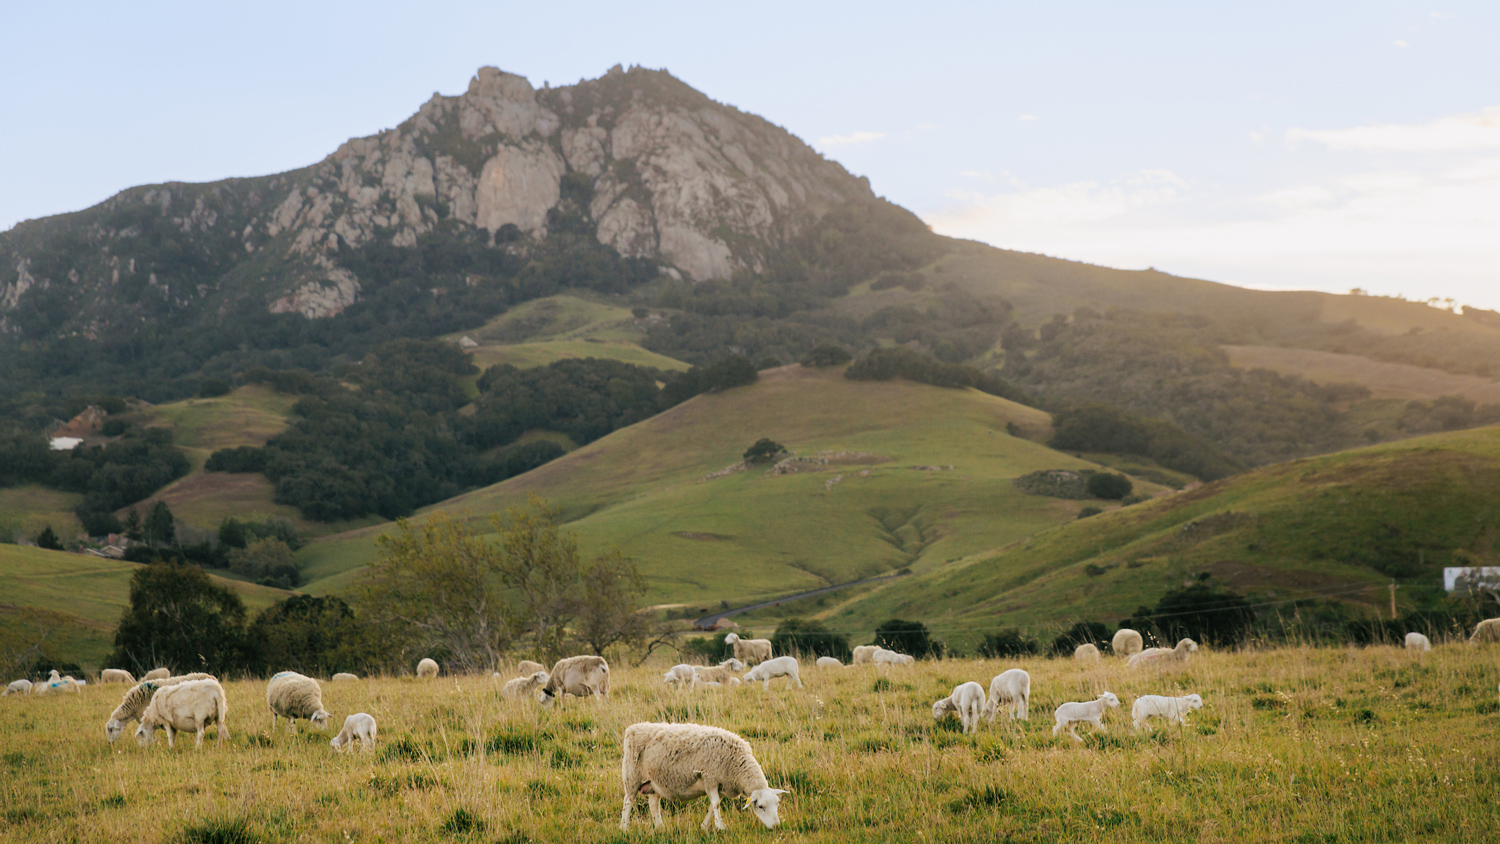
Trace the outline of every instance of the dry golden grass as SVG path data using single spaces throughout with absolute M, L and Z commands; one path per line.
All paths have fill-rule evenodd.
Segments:
M 594 841 L 619 839 L 619 737 L 626 725 L 643 720 L 690 720 L 727 727 L 748 738 L 773 784 L 794 790 L 782 803 L 783 826 L 770 833 L 744 812 L 728 811 L 722 841 L 1471 841 L 1495 840 L 1500 821 L 1500 745 L 1496 744 L 1500 650 L 1448 644 L 1420 658 L 1392 648 L 1302 649 L 1200 655 L 1184 667 L 1131 672 L 1114 658 L 1087 665 L 1067 660 L 1022 660 L 1033 677 L 1032 720 L 1018 725 L 1001 718 L 972 737 L 932 721 L 929 705 L 962 680 L 987 681 L 1013 662 L 953 660 L 900 668 L 804 669 L 805 690 L 746 688 L 680 695 L 663 687 L 660 664 L 638 669 L 616 665 L 612 698 L 607 704 L 571 698 L 554 711 L 498 697 L 499 680 L 486 677 L 397 678 L 324 685 L 324 704 L 335 713 L 329 732 L 270 735 L 263 681 L 229 682 L 231 741 L 219 748 L 210 734 L 199 751 L 186 736 L 176 748 L 105 744 L 102 725 L 123 688 L 89 686 L 81 695 L 0 699 L 0 834 L 15 840 L 150 841 L 458 840 L 465 841 Z M 1129 705 L 1138 694 L 1199 692 L 1206 703 L 1185 728 L 1135 734 L 1129 727 Z M 1050 736 L 1052 709 L 1061 701 L 1088 699 L 1108 688 L 1123 700 L 1083 745 Z M 368 710 L 381 722 L 379 750 L 336 755 L 327 744 L 345 715 Z M 637 813 L 628 840 L 698 840 L 705 800 L 668 809 L 666 830 L 654 834 Z

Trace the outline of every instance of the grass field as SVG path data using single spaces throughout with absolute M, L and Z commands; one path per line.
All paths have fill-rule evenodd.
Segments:
M 482 327 L 447 335 L 446 339 L 456 341 L 463 336 L 468 336 L 482 345 L 510 344 L 546 340 L 582 340 L 587 338 L 634 341 L 644 336 L 644 330 L 638 326 L 629 309 L 590 301 L 573 296 L 559 295 L 525 302 L 490 320 Z
M 553 711 L 498 695 L 499 678 L 373 679 L 324 686 L 323 703 L 334 714 L 327 732 L 271 733 L 262 680 L 228 682 L 230 740 L 195 749 L 190 735 L 142 749 L 129 737 L 107 745 L 101 728 L 123 688 L 89 685 L 81 694 L 0 699 L 0 796 L 7 839 L 125 842 L 458 841 L 706 841 L 698 830 L 706 800 L 664 806 L 666 829 L 653 833 L 641 799 L 628 835 L 620 836 L 620 734 L 639 721 L 689 721 L 725 727 L 746 737 L 773 787 L 788 788 L 774 833 L 726 800 L 721 841 L 1314 842 L 1481 842 L 1500 829 L 1500 761 L 1497 651 L 1452 644 L 1418 658 L 1393 648 L 1202 652 L 1184 667 L 1130 671 L 1117 660 L 942 661 L 897 668 L 804 669 L 805 689 L 745 687 L 679 695 L 661 684 L 662 663 L 634 669 L 616 660 L 608 703 L 569 698 Z M 987 683 L 1001 669 L 1018 665 L 1032 673 L 1031 720 L 1012 723 L 1005 714 L 970 736 L 932 718 L 930 705 L 964 680 Z M 1130 729 L 1129 706 L 1140 693 L 1200 694 L 1206 705 L 1182 728 Z M 1051 710 L 1065 700 L 1089 700 L 1106 689 L 1120 696 L 1122 708 L 1106 713 L 1106 733 L 1083 726 L 1084 744 L 1051 736 Z M 327 742 L 347 714 L 372 713 L 381 727 L 378 750 L 337 756 Z
M 83 495 L 50 489 L 33 484 L 15 487 L 0 488 L 0 541 L 16 541 L 23 537 L 32 539 L 50 525 L 61 539 L 67 541 L 82 533 L 83 527 L 72 509 L 82 500 Z
M 1357 383 L 1369 388 L 1373 397 L 1407 400 L 1429 400 L 1445 395 L 1462 395 L 1480 404 L 1500 404 L 1500 384 L 1490 379 L 1456 374 L 1424 367 L 1377 361 L 1356 355 L 1268 346 L 1223 346 L 1232 366 L 1244 368 L 1262 368 L 1297 376 L 1319 383 Z
M 689 364 L 650 351 L 628 341 L 559 340 L 500 345 L 482 346 L 472 351 L 473 362 L 482 369 L 501 364 L 508 364 L 522 369 L 544 366 L 559 360 L 593 358 L 615 360 L 634 365 L 672 371 L 686 371 Z

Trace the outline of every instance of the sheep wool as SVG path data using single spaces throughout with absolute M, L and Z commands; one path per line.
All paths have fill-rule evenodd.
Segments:
M 1405 649 L 1423 652 L 1430 651 L 1432 648 L 1429 638 L 1423 634 L 1415 632 L 1410 632 L 1405 635 L 1404 644 Z
M 843 663 L 835 657 L 827 656 L 823 656 L 816 659 L 815 666 L 821 669 L 826 668 L 840 668 L 844 667 Z
M 1096 661 L 1100 659 L 1100 653 L 1096 645 L 1090 643 L 1085 643 L 1077 646 L 1073 654 L 1073 659 L 1081 661 Z
M 424 658 L 418 663 L 416 671 L 417 676 L 422 679 L 433 679 L 437 677 L 439 672 L 439 667 L 437 662 L 429 658 Z
M 141 680 L 158 680 L 165 679 L 172 676 L 170 670 L 164 667 L 158 667 L 146 673 Z
M 273 676 L 267 686 L 267 702 L 273 716 L 273 732 L 276 728 L 278 717 L 288 717 L 290 732 L 296 732 L 296 719 L 307 719 L 315 729 L 325 729 L 330 713 L 324 710 L 321 699 L 321 688 L 317 681 L 295 672 L 282 672 Z
M 957 714 L 965 734 L 976 731 L 980 720 L 985 710 L 985 690 L 979 683 L 970 681 L 956 686 L 950 696 L 934 703 L 932 708 L 934 720 L 941 720 L 950 714 Z
M 747 664 L 753 664 L 772 659 L 772 645 L 769 639 L 743 639 L 736 633 L 732 632 L 727 634 L 724 641 L 733 648 L 733 653 L 735 658 Z
M 1469 639 L 1467 644 L 1474 645 L 1488 643 L 1500 643 L 1500 618 L 1491 618 L 1479 622 Z
M 205 679 L 184 682 L 159 689 L 142 714 L 136 733 L 138 741 L 143 748 L 149 746 L 158 727 L 166 730 L 169 747 L 173 747 L 175 731 L 192 731 L 196 733 L 196 747 L 201 748 L 206 727 L 210 724 L 217 725 L 217 741 L 221 746 L 228 735 L 227 718 L 227 696 L 217 680 Z
M 914 663 L 914 658 L 910 656 L 886 649 L 877 647 L 872 655 L 872 661 L 876 664 L 903 665 L 910 665 Z
M 217 680 L 213 675 L 204 673 L 191 673 L 157 680 L 142 681 L 125 692 L 120 703 L 112 713 L 105 725 L 107 741 L 114 742 L 121 736 L 130 722 L 139 719 L 158 690 L 165 687 L 196 680 Z
M 777 826 L 779 798 L 786 790 L 770 788 L 749 744 L 737 734 L 715 727 L 693 724 L 635 723 L 625 730 L 622 740 L 622 782 L 623 804 L 621 830 L 626 832 L 637 796 L 646 794 L 654 826 L 662 827 L 661 801 L 681 801 L 707 795 L 710 806 L 700 828 L 726 830 L 719 808 L 722 798 L 744 796 L 757 819 L 770 829 Z
M 376 741 L 377 733 L 377 725 L 375 719 L 369 713 L 357 713 L 347 716 L 341 731 L 330 741 L 330 746 L 339 753 L 352 748 L 352 743 L 356 738 L 360 741 L 361 749 L 365 751 L 373 749 Z
M 663 674 L 663 680 L 667 685 L 675 687 L 679 690 L 690 689 L 698 684 L 698 675 L 693 666 L 686 664 L 677 664 Z
M 521 676 L 528 676 L 533 675 L 538 672 L 544 672 L 547 668 L 540 663 L 530 660 L 522 660 L 516 665 L 517 674 Z
M 1009 669 L 993 677 L 990 687 L 986 708 L 987 723 L 993 724 L 1000 706 L 1007 703 L 1011 704 L 1011 712 L 1013 720 L 1029 720 L 1028 708 L 1031 681 L 1028 672 L 1021 669 Z
M 873 657 L 875 652 L 881 648 L 872 644 L 854 647 L 851 665 L 857 665 L 873 663 Z
M 1107 731 L 1102 722 L 1106 707 L 1119 707 L 1119 700 L 1113 693 L 1105 691 L 1096 700 L 1088 702 L 1066 702 L 1057 707 L 1055 714 L 1056 723 L 1052 732 L 1056 737 L 1065 726 L 1073 739 L 1080 743 L 1084 740 L 1077 734 L 1073 725 L 1077 723 L 1093 723 L 1102 733 Z
M 699 681 L 703 683 L 714 683 L 722 685 L 728 685 L 730 680 L 738 680 L 731 672 L 744 670 L 743 664 L 737 660 L 731 659 L 716 666 L 710 667 L 702 667 L 695 670 Z
M 501 693 L 503 697 L 518 697 L 529 694 L 546 683 L 548 678 L 547 671 L 538 671 L 530 676 L 515 678 L 508 681 L 502 686 Z
M 591 655 L 581 655 L 562 659 L 557 662 L 540 689 L 543 707 L 550 707 L 556 699 L 568 694 L 579 696 L 593 696 L 597 700 L 607 700 L 609 695 L 609 665 L 602 657 Z
M 122 683 L 135 684 L 135 679 L 129 672 L 121 669 L 103 669 L 100 673 L 100 683 Z
M 28 679 L 22 678 L 11 682 L 0 696 L 7 696 L 13 694 L 27 694 L 31 692 L 34 684 Z
M 788 677 L 788 689 L 794 684 L 799 688 L 803 687 L 800 677 L 800 666 L 796 658 L 791 656 L 784 656 L 768 660 L 757 665 L 743 676 L 744 682 L 762 681 L 764 690 L 770 691 L 770 680 L 777 677 Z
M 339 682 L 356 681 L 360 678 L 353 673 L 341 672 L 333 675 L 331 679 L 332 682 Z
M 1169 722 L 1185 726 L 1187 714 L 1191 711 L 1201 709 L 1203 705 L 1201 697 L 1195 693 L 1180 697 L 1171 697 L 1156 695 L 1144 695 L 1137 698 L 1132 707 L 1133 728 L 1139 729 L 1152 717 L 1161 717 Z
M 1191 653 L 1197 650 L 1198 646 L 1191 638 L 1183 638 L 1173 649 L 1161 648 L 1148 648 L 1130 657 L 1126 666 L 1133 668 L 1152 663 L 1185 662 Z
M 1123 627 L 1114 634 L 1111 644 L 1112 652 L 1116 655 L 1122 657 L 1128 657 L 1142 651 L 1144 646 L 1142 635 L 1138 631 Z

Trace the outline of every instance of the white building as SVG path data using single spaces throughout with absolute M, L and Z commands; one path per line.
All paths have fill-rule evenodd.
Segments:
M 1444 567 L 1443 574 L 1445 591 L 1452 592 L 1462 587 L 1466 591 L 1478 585 L 1483 585 L 1492 588 L 1500 588 L 1500 567 Z

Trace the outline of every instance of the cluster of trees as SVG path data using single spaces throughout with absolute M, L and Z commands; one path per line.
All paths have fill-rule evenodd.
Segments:
M 619 428 L 638 422 L 658 412 L 660 391 L 655 382 L 663 378 L 662 372 L 611 360 L 590 358 L 561 360 L 547 366 L 524 370 L 504 364 L 489 368 L 479 380 L 475 415 L 463 421 L 463 433 L 472 445 L 481 449 L 510 443 L 531 429 L 559 431 L 582 446 Z
M 943 362 L 913 349 L 901 346 L 875 348 L 846 368 L 845 377 L 854 380 L 891 380 L 898 377 L 915 382 L 950 388 L 971 387 L 990 394 L 1024 403 L 1030 400 L 1024 393 L 1002 378 L 965 365 Z
M 1395 422 L 1396 430 L 1412 435 L 1457 430 L 1500 423 L 1500 405 L 1479 405 L 1463 396 L 1439 396 L 1430 402 L 1417 400 L 1408 402 Z
M 1244 466 L 1225 454 L 1210 440 L 1194 435 L 1166 422 L 1138 417 L 1101 403 L 1090 403 L 1076 406 L 1064 406 L 1053 411 L 1054 435 L 1048 446 L 1061 451 L 1104 453 L 1145 457 L 1166 468 L 1192 475 L 1206 481 L 1223 478 L 1242 470 Z

